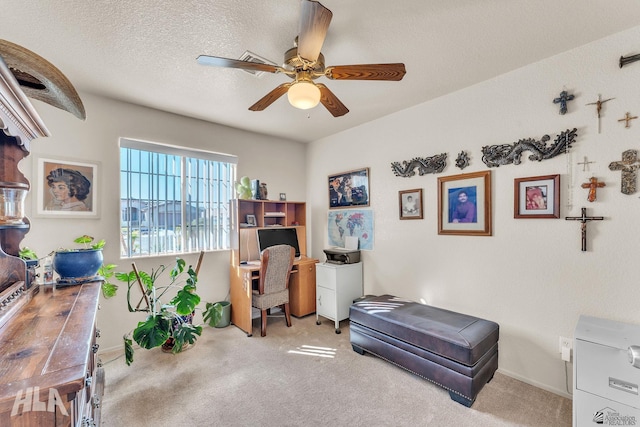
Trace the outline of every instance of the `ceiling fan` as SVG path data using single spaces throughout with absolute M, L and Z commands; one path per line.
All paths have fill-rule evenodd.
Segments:
M 324 84 L 313 82 L 317 78 L 323 76 L 333 80 L 369 80 L 400 81 L 406 73 L 404 63 L 344 65 L 325 67 L 324 57 L 321 51 L 333 13 L 317 1 L 311 0 L 302 0 L 298 37 L 293 47 L 285 52 L 283 67 L 268 64 L 204 55 L 197 56 L 198 64 L 274 73 L 283 73 L 292 78 L 292 82 L 281 84 L 251 106 L 250 111 L 262 111 L 287 92 L 290 104 L 297 108 L 304 109 L 314 108 L 320 102 L 335 117 L 343 116 L 350 111 Z

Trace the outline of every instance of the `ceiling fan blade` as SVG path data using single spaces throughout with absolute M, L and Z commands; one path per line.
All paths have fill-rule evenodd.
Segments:
M 307 61 L 314 62 L 318 59 L 328 29 L 332 18 L 332 12 L 317 1 L 313 1 L 303 0 L 301 6 L 301 13 L 298 37 L 298 55 Z
M 233 59 L 204 55 L 197 56 L 197 62 L 202 65 L 214 66 L 241 69 L 274 73 L 281 72 L 282 68 L 273 65 Z
M 388 64 L 369 64 L 351 65 L 333 66 L 326 69 L 325 74 L 328 78 L 338 80 L 373 80 L 396 81 L 400 81 L 406 73 L 405 65 L 402 63 L 392 63 Z
M 321 96 L 320 101 L 334 117 L 339 117 L 344 115 L 350 111 L 347 108 L 324 84 L 317 83 L 316 86 L 321 90 Z
M 249 106 L 249 110 L 254 111 L 261 111 L 265 109 L 287 92 L 292 83 L 285 83 L 280 85 L 271 91 L 266 95 L 250 107 Z

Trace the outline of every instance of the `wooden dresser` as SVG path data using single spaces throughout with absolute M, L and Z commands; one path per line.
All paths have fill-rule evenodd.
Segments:
M 72 85 L 61 72 L 34 52 L 0 39 L 0 423 L 0 427 L 19 426 L 41 427 L 54 426 L 88 426 L 99 425 L 100 399 L 104 382 L 102 370 L 96 363 L 97 343 L 96 316 L 101 286 L 100 282 L 60 288 L 33 286 L 32 275 L 28 278 L 26 264 L 19 256 L 22 240 L 32 224 L 24 215 L 24 201 L 31 184 L 18 168 L 18 163 L 30 154 L 30 142 L 35 138 L 49 136 L 49 132 L 23 90 L 28 91 L 32 97 L 71 112 L 84 120 L 84 108 Z M 17 74 L 20 78 L 24 86 L 16 79 Z
M 0 329 L 0 347 L 2 355 L 0 362 L 0 426 L 88 426 L 99 425 L 100 405 L 104 383 L 103 368 L 98 366 L 96 354 L 98 349 L 96 322 L 101 283 L 96 282 L 59 288 L 44 287 L 33 295 L 28 303 Z

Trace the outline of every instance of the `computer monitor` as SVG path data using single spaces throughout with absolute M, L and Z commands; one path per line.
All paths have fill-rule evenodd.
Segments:
M 262 228 L 257 230 L 257 239 L 260 252 L 269 247 L 283 244 L 291 246 L 295 249 L 295 257 L 300 257 L 300 252 L 297 235 L 296 228 L 274 227 L 272 228 Z

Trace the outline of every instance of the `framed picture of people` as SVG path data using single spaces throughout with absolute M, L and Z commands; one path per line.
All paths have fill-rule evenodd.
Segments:
M 369 190 L 369 168 L 354 170 L 332 175 L 328 176 L 329 209 L 342 208 L 365 207 L 370 205 L 369 199 L 370 195 Z
M 555 175 L 551 175 L 523 178 L 518 178 L 514 180 L 514 218 L 560 218 L 560 175 Z
M 438 234 L 490 236 L 492 232 L 491 203 L 491 171 L 483 171 L 470 173 L 438 178 Z
M 422 189 L 409 190 L 399 191 L 400 218 L 401 220 L 416 219 L 423 219 L 423 206 Z
M 37 216 L 68 218 L 82 218 L 95 219 L 99 218 L 98 200 L 99 186 L 99 162 L 91 162 L 67 160 L 41 157 L 36 157 L 37 182 L 31 184 L 35 191 L 35 211 Z

